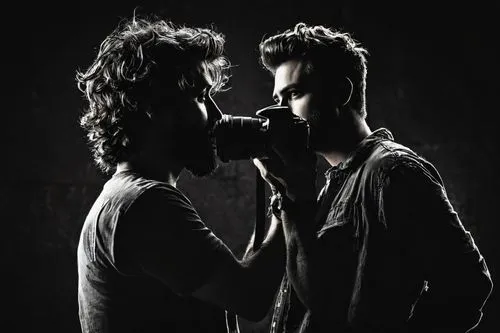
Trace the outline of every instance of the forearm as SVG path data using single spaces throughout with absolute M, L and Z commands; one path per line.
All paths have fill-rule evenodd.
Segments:
M 254 311 L 254 319 L 259 319 L 264 317 L 271 305 L 276 292 L 285 270 L 285 243 L 283 229 L 280 221 L 273 215 L 267 235 L 260 248 L 254 253 L 251 241 L 244 256 L 240 261 L 245 273 L 245 285 L 247 298 L 255 306 Z
M 217 305 L 220 307 L 247 319 L 255 321 L 261 320 L 266 314 L 272 303 L 273 298 L 285 269 L 285 248 L 283 231 L 277 220 L 271 222 L 267 236 L 259 250 L 254 253 L 250 252 L 245 255 L 243 259 L 239 260 L 228 250 L 223 252 L 217 267 L 206 284 L 195 292 L 193 296 Z
M 281 168 L 273 164 L 274 159 L 254 160 L 255 165 L 260 169 L 262 177 L 267 180 L 273 190 L 274 196 L 273 214 L 282 221 L 286 247 L 286 269 L 288 277 L 301 301 L 306 305 L 310 304 L 314 293 L 310 292 L 316 278 L 314 260 L 318 260 L 315 255 L 317 245 L 315 220 L 316 206 L 316 155 L 311 152 L 302 152 L 300 158 L 294 163 L 282 161 Z M 274 166 L 277 172 L 269 172 L 265 166 Z
M 281 218 L 283 222 L 287 257 L 286 268 L 289 279 L 302 303 L 311 310 L 314 307 L 315 299 L 318 294 L 314 288 L 320 286 L 319 275 L 317 272 L 318 266 L 316 263 L 319 258 L 317 237 L 314 219 L 316 205 L 316 201 L 298 201 L 285 206 L 281 212 Z

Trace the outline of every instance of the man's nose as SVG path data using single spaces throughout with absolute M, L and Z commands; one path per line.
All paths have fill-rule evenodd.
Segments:
M 209 119 L 213 122 L 215 123 L 218 120 L 222 119 L 222 115 L 223 115 L 221 111 L 211 96 L 209 96 L 209 100 L 207 104 L 208 114 Z

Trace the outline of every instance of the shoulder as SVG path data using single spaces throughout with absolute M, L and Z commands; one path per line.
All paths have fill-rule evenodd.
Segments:
M 417 162 L 424 159 L 411 149 L 401 144 L 389 140 L 385 140 L 378 143 L 366 161 L 366 165 L 369 170 L 380 171 L 385 171 L 390 170 L 400 165 Z
M 134 231 L 130 235 L 136 235 L 138 231 L 147 233 L 154 230 L 173 228 L 181 228 L 186 221 L 199 224 L 201 220 L 197 212 L 188 198 L 177 188 L 167 183 L 153 180 L 134 175 L 126 175 L 115 184 L 119 185 L 114 191 L 114 198 L 109 202 L 107 209 L 115 216 L 113 226 L 122 230 L 129 229 Z
M 143 216 L 149 216 L 153 217 L 158 214 L 171 213 L 183 211 L 194 212 L 194 206 L 185 194 L 175 187 L 165 183 L 156 182 L 155 184 L 144 189 L 137 197 L 129 208 L 130 213 L 134 214 L 138 212 Z
M 437 170 L 431 162 L 413 150 L 403 145 L 393 141 L 387 140 L 379 143 L 365 163 L 366 172 L 376 175 L 380 181 L 386 181 L 390 178 L 408 177 L 412 178 L 422 176 L 429 177 L 440 183 L 442 182 L 441 178 Z
M 178 189 L 168 183 L 144 177 L 137 173 L 126 171 L 115 175 L 105 184 L 105 190 L 106 196 L 110 199 L 111 203 L 123 213 L 139 205 L 155 205 L 159 203 L 164 205 L 181 203 L 186 204 L 190 204 L 189 199 Z
M 120 220 L 116 225 L 115 240 L 117 259 L 123 259 L 122 264 L 129 258 L 136 256 L 143 249 L 165 246 L 173 250 L 178 242 L 190 238 L 197 231 L 207 229 L 196 210 L 186 196 L 178 189 L 165 183 L 157 183 L 152 186 L 145 188 L 127 208 L 123 210 Z M 136 244 L 135 249 L 130 249 L 130 244 Z M 122 269 L 132 269 L 127 267 L 122 265 Z
M 120 175 L 116 175 L 108 182 L 106 186 L 109 187 L 109 192 L 119 197 L 128 196 L 133 201 L 139 198 L 143 198 L 144 196 L 159 197 L 180 197 L 187 200 L 183 193 L 175 187 L 167 183 L 151 179 L 146 178 L 134 173 L 124 173 Z

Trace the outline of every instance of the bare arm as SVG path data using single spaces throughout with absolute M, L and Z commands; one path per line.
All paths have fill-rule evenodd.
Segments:
M 310 309 L 314 307 L 314 295 L 318 294 L 313 288 L 321 289 L 320 275 L 316 273 L 319 266 L 316 262 L 320 262 L 320 245 L 317 239 L 314 217 L 316 212 L 316 197 L 314 168 L 290 168 L 286 170 L 274 167 L 275 160 L 253 160 L 257 167 L 261 170 L 261 174 L 282 199 L 280 210 L 275 212 L 282 221 L 286 247 L 286 271 L 290 281 L 302 303 Z
M 120 257 L 129 256 L 133 258 L 132 270 L 134 274 L 145 274 L 161 281 L 174 292 L 180 295 L 190 295 L 213 304 L 251 320 L 259 320 L 265 316 L 284 272 L 284 238 L 280 220 L 272 219 L 268 233 L 259 251 L 242 260 L 238 260 L 227 246 L 205 226 L 189 201 L 173 189 L 167 188 L 163 190 L 150 190 L 139 199 L 128 213 L 127 223 L 123 224 L 121 232 L 122 238 L 126 237 L 132 240 L 120 252 Z
M 242 260 L 237 260 L 228 249 L 222 255 L 226 257 L 226 261 L 218 267 L 205 284 L 192 294 L 196 297 L 215 304 L 242 316 L 247 319 L 257 321 L 263 318 L 267 313 L 284 272 L 284 243 L 283 232 L 280 221 L 273 216 L 267 236 L 260 248 L 257 252 L 245 255 Z

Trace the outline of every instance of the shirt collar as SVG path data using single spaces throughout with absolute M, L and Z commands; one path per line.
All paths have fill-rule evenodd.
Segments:
M 368 158 L 369 155 L 377 144 L 382 141 L 387 140 L 393 141 L 394 139 L 393 135 L 388 129 L 384 128 L 379 128 L 363 139 L 357 146 L 354 150 L 349 153 L 344 161 L 335 166 L 330 167 L 325 173 L 325 178 L 330 179 L 334 173 L 346 171 L 360 165 L 364 161 Z

